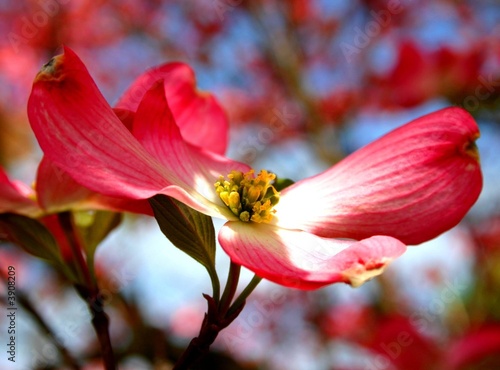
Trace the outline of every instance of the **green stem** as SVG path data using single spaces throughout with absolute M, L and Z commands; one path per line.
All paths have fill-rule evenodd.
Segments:
M 245 302 L 248 297 L 253 291 L 255 289 L 262 279 L 263 278 L 256 276 L 258 275 L 254 275 L 254 276 L 248 285 L 236 299 L 229 309 L 227 313 L 228 317 L 229 316 L 238 310 Z
M 236 264 L 231 261 L 227 282 L 219 306 L 219 312 L 223 317 L 229 308 L 237 289 L 241 269 L 240 265 Z
M 208 268 L 207 266 L 207 270 L 209 274 L 211 280 L 213 291 L 213 298 L 216 303 L 219 304 L 220 298 L 220 282 L 217 273 L 214 268 Z

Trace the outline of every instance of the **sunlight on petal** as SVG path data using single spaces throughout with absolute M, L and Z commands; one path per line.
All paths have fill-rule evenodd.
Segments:
M 238 222 L 228 222 L 221 230 L 219 234 L 219 242 L 234 262 L 243 265 L 258 275 L 269 280 L 285 286 L 301 289 L 315 289 L 331 283 L 342 282 L 357 286 L 381 273 L 389 262 L 403 253 L 406 249 L 405 245 L 392 237 L 376 236 L 360 241 L 322 238 L 312 234 L 295 230 L 285 230 L 269 224 L 261 224 Z
M 298 182 L 283 191 L 280 202 L 276 207 L 276 223 L 284 228 L 305 230 L 325 237 L 343 237 L 361 239 L 374 235 L 391 235 L 408 244 L 417 244 L 433 238 L 457 224 L 478 198 L 482 185 L 482 176 L 475 141 L 479 135 L 478 127 L 468 112 L 458 108 L 448 108 L 417 119 L 359 150 L 321 174 Z M 445 212 L 448 216 L 442 217 Z

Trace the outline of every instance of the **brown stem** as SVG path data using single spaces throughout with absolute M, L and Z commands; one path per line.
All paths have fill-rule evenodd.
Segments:
M 95 282 L 92 278 L 87 264 L 83 256 L 83 248 L 76 233 L 73 225 L 71 212 L 64 212 L 59 214 L 59 221 L 64 231 L 70 245 L 74 257 L 83 278 L 83 285 L 75 285 L 76 289 L 82 298 L 86 301 L 92 316 L 92 324 L 97 335 L 100 344 L 102 357 L 106 370 L 115 370 L 116 366 L 112 347 L 109 332 L 109 316 L 104 312 L 103 299 Z
M 58 219 L 70 246 L 72 254 L 76 263 L 78 267 L 78 273 L 82 280 L 81 283 L 83 283 L 90 289 L 94 289 L 94 284 L 89 271 L 88 266 L 84 258 L 83 253 L 83 248 L 78 237 L 75 233 L 75 230 L 73 225 L 72 216 L 71 212 L 63 212 L 58 214 Z
M 225 313 L 221 313 L 213 298 L 204 294 L 204 296 L 208 303 L 208 310 L 205 316 L 198 336 L 192 339 L 188 346 L 175 365 L 173 370 L 189 370 L 207 354 L 211 345 L 217 337 L 220 331 L 227 327 L 240 313 L 244 306 L 242 306 L 229 316 Z
M 231 307 L 231 303 L 237 290 L 240 274 L 241 266 L 231 262 L 227 283 L 219 304 L 211 297 L 205 294 L 203 295 L 208 304 L 208 309 L 203 321 L 198 337 L 193 338 L 186 349 L 177 362 L 173 370 L 181 370 L 188 369 L 202 359 L 208 352 L 211 345 L 217 337 L 220 331 L 229 325 L 239 314 L 243 308 L 243 304 L 236 309 L 232 310 L 230 314 L 228 313 Z
M 113 350 L 109 333 L 109 318 L 108 316 L 101 307 L 101 309 L 91 311 L 94 316 L 92 320 L 92 324 L 96 333 L 101 347 L 101 351 L 104 364 L 106 370 L 115 370 L 116 367 Z
M 84 287 L 80 286 L 74 286 L 82 298 L 86 301 L 92 316 L 92 324 L 96 333 L 101 349 L 101 354 L 104 364 L 105 370 L 116 370 L 116 364 L 110 337 L 109 332 L 109 318 L 104 309 L 104 300 L 98 290 L 91 292 Z
M 193 338 L 184 352 L 172 370 L 188 370 L 205 356 L 208 352 L 211 345 L 215 340 L 219 333 L 221 329 L 215 325 L 204 322 L 201 329 L 198 337 Z

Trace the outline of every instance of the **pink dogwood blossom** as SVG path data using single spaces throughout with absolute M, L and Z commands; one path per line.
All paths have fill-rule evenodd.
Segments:
M 45 155 L 77 182 L 98 193 L 117 198 L 141 200 L 162 194 L 172 197 L 200 212 L 227 220 L 218 235 L 220 245 L 235 263 L 243 265 L 262 277 L 283 285 L 303 289 L 312 289 L 336 282 L 345 282 L 356 286 L 383 271 L 387 264 L 406 250 L 405 244 L 417 244 L 433 238 L 457 224 L 477 199 L 482 188 L 482 179 L 475 140 L 479 135 L 478 127 L 470 115 L 460 108 L 449 108 L 430 114 L 401 127 L 353 154 L 321 174 L 298 182 L 280 192 L 273 187 L 275 175 L 266 171 L 256 174 L 246 165 L 221 156 L 222 151 L 204 147 L 204 141 L 216 142 L 219 134 L 223 141 L 226 134 L 224 127 L 199 137 L 195 125 L 185 134 L 179 127 L 173 111 L 190 113 L 190 109 L 182 100 L 166 93 L 169 81 L 161 76 L 131 104 L 125 103 L 114 111 L 105 100 L 84 65 L 74 52 L 67 48 L 45 65 L 35 79 L 28 107 L 30 122 Z M 214 125 L 221 115 L 214 115 Z M 123 116 L 123 109 L 132 113 Z

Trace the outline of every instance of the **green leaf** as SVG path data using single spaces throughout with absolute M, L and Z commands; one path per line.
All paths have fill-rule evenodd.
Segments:
M 215 267 L 215 231 L 211 217 L 202 214 L 195 210 L 172 198 L 162 195 L 157 195 L 149 199 L 151 205 L 156 219 L 164 235 L 178 248 L 187 254 L 205 267 L 213 280 L 216 276 Z
M 73 220 L 79 234 L 88 260 L 92 261 L 97 247 L 109 234 L 112 231 L 121 223 L 122 217 L 120 213 L 105 211 L 73 211 Z
M 279 192 L 286 188 L 286 187 L 290 186 L 294 184 L 294 181 L 290 179 L 286 178 L 280 178 L 276 177 L 276 178 L 273 185 L 275 189 Z
M 43 224 L 36 220 L 20 215 L 7 213 L 0 215 L 0 238 L 11 242 L 19 246 L 29 253 L 39 258 L 58 264 L 63 264 L 57 242 L 49 230 Z

